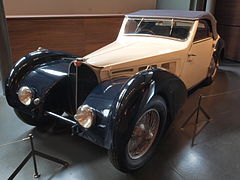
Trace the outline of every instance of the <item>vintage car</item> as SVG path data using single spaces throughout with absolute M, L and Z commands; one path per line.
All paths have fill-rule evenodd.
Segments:
M 187 92 L 200 83 L 212 81 L 218 68 L 219 62 L 224 53 L 224 42 L 216 32 L 216 20 L 211 14 L 201 11 L 150 10 L 143 10 L 125 15 L 117 40 L 112 43 L 84 57 L 80 57 L 72 54 L 40 48 L 24 57 L 17 62 L 12 70 L 6 83 L 6 97 L 9 105 L 13 107 L 19 118 L 25 123 L 36 126 L 45 126 L 56 120 L 63 121 L 71 125 L 73 133 L 109 150 L 109 156 L 112 163 L 116 168 L 124 172 L 129 172 L 139 169 L 149 160 L 162 136 L 176 116 L 178 111 L 182 106 L 187 96 Z

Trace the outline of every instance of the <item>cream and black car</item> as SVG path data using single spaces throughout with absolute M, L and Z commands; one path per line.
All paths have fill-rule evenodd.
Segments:
M 72 133 L 81 136 L 96 144 L 109 150 L 109 156 L 112 163 L 115 167 L 124 172 L 129 172 L 139 169 L 149 160 L 157 145 L 186 99 L 188 90 L 203 82 L 211 82 L 215 76 L 220 60 L 224 54 L 224 42 L 216 32 L 216 20 L 212 15 L 206 12 L 198 11 L 152 10 L 143 10 L 126 15 L 117 38 L 114 42 L 84 57 L 81 57 L 67 53 L 39 48 L 37 51 L 30 53 L 18 61 L 12 70 L 6 83 L 6 97 L 9 105 L 13 107 L 19 118 L 28 124 L 40 127 L 49 126 L 57 120 L 67 123 L 72 127 Z

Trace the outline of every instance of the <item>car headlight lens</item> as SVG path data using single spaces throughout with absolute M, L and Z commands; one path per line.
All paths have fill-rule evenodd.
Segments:
M 90 128 L 95 122 L 95 115 L 93 109 L 87 105 L 83 105 L 79 107 L 76 114 L 74 115 L 74 119 L 79 122 L 79 124 L 85 128 Z
M 28 106 L 29 104 L 30 106 L 33 97 L 33 93 L 29 87 L 25 86 L 24 86 L 20 88 L 17 94 L 18 94 L 18 97 L 21 103 L 23 103 L 23 104 Z

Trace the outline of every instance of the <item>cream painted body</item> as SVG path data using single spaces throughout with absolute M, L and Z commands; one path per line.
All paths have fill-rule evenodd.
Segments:
M 138 72 L 145 69 L 149 65 L 167 70 L 182 79 L 188 89 L 189 89 L 198 84 L 206 78 L 208 70 L 217 40 L 214 41 L 213 38 L 208 38 L 193 42 L 194 36 L 198 26 L 199 20 L 195 21 L 187 39 L 185 40 L 178 40 L 165 37 L 150 35 L 126 35 L 123 33 L 126 21 L 125 19 L 119 33 L 117 40 L 110 44 L 84 57 L 87 59 L 86 63 L 96 67 L 102 67 L 100 74 L 101 82 L 113 78 L 123 76 L 131 77 Z

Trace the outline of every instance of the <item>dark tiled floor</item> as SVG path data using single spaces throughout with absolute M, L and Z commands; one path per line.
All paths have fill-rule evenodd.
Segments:
M 186 118 L 194 109 L 200 94 L 206 95 L 240 89 L 240 63 L 226 62 L 221 66 L 216 79 L 212 85 L 198 89 L 188 99 L 182 110 L 170 128 L 164 139 L 160 144 L 157 152 L 148 164 L 138 172 L 131 175 L 121 173 L 112 166 L 109 161 L 107 155 L 107 151 L 79 137 L 73 137 L 67 134 L 61 135 L 55 135 L 47 133 L 41 133 L 32 127 L 25 124 L 18 120 L 13 111 L 6 103 L 5 98 L 0 96 L 0 144 L 21 139 L 25 137 L 31 132 L 34 136 L 36 149 L 63 159 L 71 163 L 69 167 L 65 169 L 59 165 L 41 158 L 37 158 L 37 161 L 41 175 L 40 179 L 72 180 L 79 179 L 95 180 L 104 179 L 112 179 L 116 180 L 123 179 L 136 180 L 147 179 L 157 179 L 170 180 L 187 179 L 191 180 L 195 179 L 204 180 L 239 179 L 240 175 L 240 120 L 239 116 L 240 98 L 240 92 L 221 96 L 204 99 L 202 104 L 206 111 L 210 114 L 213 119 L 196 139 L 196 145 L 192 148 L 190 147 L 191 141 L 192 124 L 191 123 L 186 127 L 184 133 L 178 129 Z M 29 142 L 23 142 L 0 148 L 0 180 L 5 180 L 13 171 L 22 160 L 30 149 Z M 16 179 L 23 180 L 33 179 L 33 165 L 31 160 L 16 177 Z M 202 114 L 200 120 L 204 120 Z

